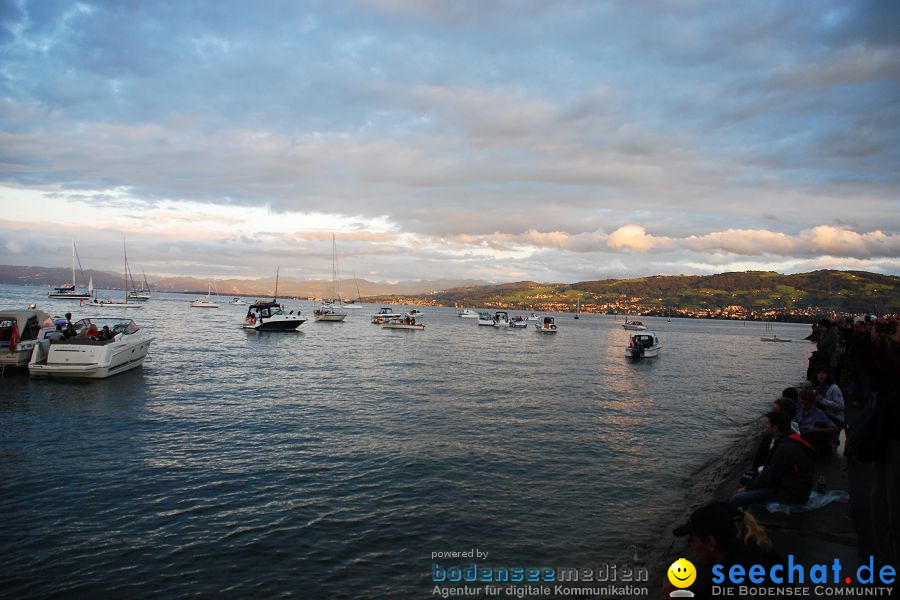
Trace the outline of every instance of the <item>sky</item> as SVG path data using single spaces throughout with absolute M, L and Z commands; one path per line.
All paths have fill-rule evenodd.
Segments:
M 593 279 L 760 269 L 791 273 L 830 267 L 900 274 L 900 1 L 832 0 L 709 2 L 701 0 L 545 1 L 437 0 L 130 2 L 0 0 L 0 265 L 68 266 L 74 237 L 84 268 L 119 270 L 123 235 L 132 267 L 150 274 L 207 277 L 270 277 L 277 266 L 288 278 L 330 278 L 333 235 L 342 274 L 380 281 L 448 278 L 569 282 Z

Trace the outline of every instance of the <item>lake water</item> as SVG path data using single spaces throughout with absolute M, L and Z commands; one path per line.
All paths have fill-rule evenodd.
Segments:
M 485 566 L 591 566 L 625 557 L 630 546 L 671 532 L 654 530 L 661 516 L 680 500 L 684 478 L 725 448 L 735 428 L 761 415 L 785 386 L 801 382 L 810 350 L 807 325 L 776 324 L 775 332 L 795 343 L 764 343 L 762 323 L 646 318 L 664 346 L 659 358 L 633 361 L 622 356 L 628 339 L 620 317 L 557 315 L 559 333 L 553 337 L 526 330 L 497 331 L 455 316 L 457 310 L 425 307 L 425 331 L 382 330 L 368 322 L 377 305 L 351 312 L 345 323 L 305 322 L 296 333 L 255 333 L 239 328 L 247 308 L 223 303 L 220 309 L 191 309 L 186 295 L 158 294 L 128 316 L 156 336 L 144 367 L 106 380 L 85 382 L 32 380 L 24 373 L 7 373 L 0 382 L 0 546 L 0 591 L 18 599 L 59 594 L 86 597 L 296 596 L 305 598 L 424 597 L 431 594 L 432 552 L 477 549 L 489 552 Z M 70 310 L 81 318 L 77 302 L 46 299 L 46 289 L 0 285 L 0 307 L 22 307 L 31 302 L 58 315 Z M 311 318 L 312 303 L 284 301 Z M 435 560 L 442 566 L 469 565 L 470 559 Z

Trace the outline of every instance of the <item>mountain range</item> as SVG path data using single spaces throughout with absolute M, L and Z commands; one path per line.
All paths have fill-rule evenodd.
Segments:
M 348 279 L 341 282 L 343 297 L 348 299 L 360 296 L 429 294 L 436 291 L 465 286 L 486 285 L 485 281 L 440 279 L 423 281 L 402 281 L 394 283 L 373 282 L 363 279 Z M 50 288 L 66 282 L 71 282 L 71 268 L 58 268 L 0 265 L 0 284 L 29 285 Z M 275 276 L 256 279 L 219 279 L 212 282 L 220 295 L 226 296 L 241 295 L 266 297 L 273 294 L 275 287 Z M 303 280 L 279 278 L 278 292 L 281 297 L 330 297 L 332 286 L 331 280 Z M 207 293 L 209 282 L 205 279 L 185 277 L 147 277 L 151 290 L 163 292 Z M 95 289 L 102 290 L 123 289 L 123 275 L 87 269 L 82 277 L 80 272 L 76 278 L 79 288 L 85 287 L 92 277 Z M 140 281 L 136 275 L 134 283 L 140 286 Z

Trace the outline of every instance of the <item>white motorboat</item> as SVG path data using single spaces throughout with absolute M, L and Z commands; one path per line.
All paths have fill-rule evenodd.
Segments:
M 425 330 L 425 324 L 417 322 L 415 318 L 411 316 L 407 316 L 402 318 L 391 319 L 381 324 L 382 328 L 387 329 Z
M 470 309 L 466 308 L 458 312 L 457 316 L 461 318 L 478 318 L 478 313 Z
M 236 305 L 247 305 L 246 301 L 238 297 L 234 297 L 231 303 L 229 304 Z
M 285 312 L 284 307 L 277 302 L 277 296 L 279 276 L 279 268 L 276 272 L 275 292 L 272 301 L 258 300 L 252 305 L 250 305 L 242 326 L 246 329 L 252 329 L 258 331 L 293 331 L 306 321 L 300 310 Z
M 396 313 L 393 309 L 386 307 L 382 307 L 377 314 L 372 316 L 372 324 L 381 324 L 396 319 L 401 319 L 404 315 Z
M 213 301 L 211 297 L 212 286 L 211 282 L 208 282 L 208 292 L 207 297 L 195 300 L 191 302 L 191 307 L 196 308 L 219 308 L 219 304 L 217 301 Z M 217 291 L 217 300 L 219 299 Z
M 407 316 L 414 318 L 423 318 L 425 314 L 425 313 L 417 309 L 411 309 L 407 314 Z
M 634 358 L 656 357 L 660 350 L 660 343 L 658 338 L 655 333 L 648 332 L 635 333 L 629 335 L 629 343 L 624 355 Z
M 626 321 L 623 325 L 624 330 L 643 331 L 648 330 L 648 327 L 640 321 L 632 321 L 628 322 L 626 316 Z
M 85 318 L 75 323 L 77 335 L 68 339 L 45 339 L 35 346 L 28 364 L 30 375 L 34 377 L 60 377 L 102 379 L 141 366 L 154 339 L 129 319 L 103 318 Z M 109 337 L 104 339 L 104 327 L 108 327 Z
M 526 319 L 528 321 L 533 321 L 535 322 L 539 320 L 539 317 L 532 312 Z
M 554 317 L 550 316 L 545 316 L 541 322 L 536 324 L 535 328 L 537 332 L 548 334 L 553 334 L 557 333 L 557 328 Z
M 527 328 L 528 320 L 524 317 L 520 316 L 516 316 L 509 320 L 509 327 L 517 329 L 523 328 L 521 329 Z
M 0 310 L 0 371 L 7 366 L 22 367 L 26 366 L 29 361 L 34 347 L 46 336 L 56 331 L 54 322 L 53 326 L 45 325 L 53 322 L 49 315 L 43 311 L 29 308 L 22 310 Z
M 307 320 L 302 317 L 301 310 L 285 312 L 283 307 L 274 300 L 270 301 L 260 300 L 249 306 L 248 312 L 243 324 L 243 328 L 261 331 L 290 331 L 294 330 Z
M 48 293 L 48 298 L 81 300 L 91 298 L 92 294 L 92 285 L 90 285 L 87 292 L 78 292 L 75 283 L 75 266 L 77 255 L 74 239 L 72 241 L 72 284 L 63 284 L 54 288 L 54 290 Z M 80 267 L 80 258 L 78 261 Z M 82 277 L 84 275 L 82 270 Z
M 760 340 L 770 342 L 781 342 L 779 343 L 788 342 L 792 342 L 792 339 L 784 338 L 779 338 L 776 334 L 771 337 L 761 337 Z
M 510 325 L 508 313 L 504 311 L 496 311 L 493 317 L 493 326 L 496 328 L 508 328 Z
M 331 291 L 332 298 L 338 298 L 335 300 L 324 301 L 314 312 L 314 320 L 324 322 L 343 322 L 349 314 L 343 310 L 340 290 L 338 284 L 339 278 L 336 254 L 336 242 L 334 234 L 333 237 L 332 283 Z
M 484 312 L 478 313 L 478 320 L 477 322 L 479 326 L 489 326 L 494 327 L 494 321 L 493 317 L 490 313 Z

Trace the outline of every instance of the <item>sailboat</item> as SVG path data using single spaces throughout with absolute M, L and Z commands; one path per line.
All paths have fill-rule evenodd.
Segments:
M 124 309 L 131 308 L 142 308 L 141 305 L 133 302 L 129 304 L 128 283 L 128 272 L 127 253 L 124 235 L 123 238 L 123 256 L 124 260 L 123 271 L 123 291 L 124 299 L 120 301 L 107 298 L 102 300 L 93 295 L 87 303 L 82 302 L 82 305 L 86 305 L 94 307 L 109 308 L 120 308 Z M 93 288 L 92 277 L 90 287 Z
M 574 316 L 574 319 L 580 319 L 580 297 L 578 297 L 576 303 L 576 312 Z
M 361 300 L 361 296 L 358 283 L 358 279 L 354 272 L 354 282 L 356 287 L 357 295 L 356 299 L 348 300 L 342 300 L 342 309 L 346 310 L 349 309 L 362 309 L 363 307 Z
M 191 307 L 200 308 L 219 308 L 218 302 L 214 302 L 211 297 L 212 285 L 211 281 L 208 281 L 208 292 L 207 297 L 195 300 L 191 302 Z M 218 291 L 216 300 L 219 301 Z
M 128 296 L 129 300 L 140 301 L 145 301 L 151 298 L 149 287 L 145 273 L 142 273 L 143 279 L 140 290 L 136 289 L 132 280 L 132 288 Z
M 334 234 L 333 237 L 332 283 L 331 296 L 331 300 L 322 302 L 319 308 L 314 311 L 314 317 L 316 321 L 333 322 L 339 322 L 344 321 L 348 313 L 342 309 L 343 305 L 339 289 L 337 287 L 338 274 L 336 256 L 336 242 Z
M 75 246 L 74 239 L 72 239 L 72 284 L 63 284 L 54 288 L 54 290 L 48 293 L 48 298 L 63 299 L 70 299 L 83 300 L 91 298 L 93 289 L 91 284 L 87 292 L 77 292 L 75 282 L 75 265 L 77 256 L 77 252 Z M 82 272 L 82 282 L 83 280 L 83 270 Z M 79 268 L 80 266 L 80 258 L 79 261 Z

